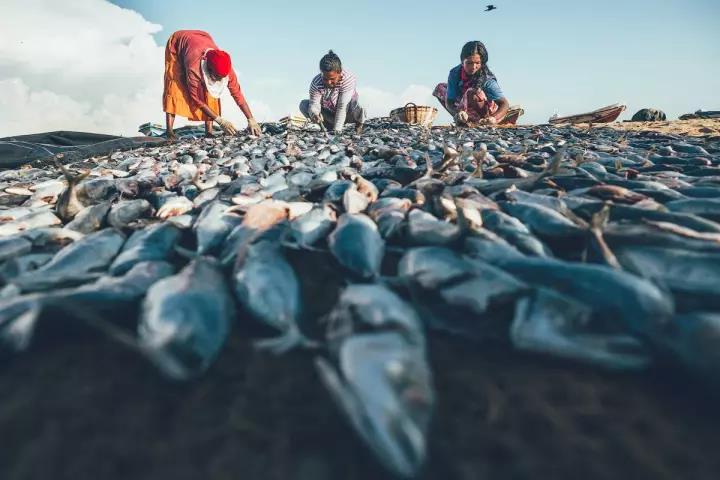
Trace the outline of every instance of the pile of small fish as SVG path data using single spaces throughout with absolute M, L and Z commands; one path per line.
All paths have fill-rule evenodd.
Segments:
M 0 350 L 8 356 L 30 349 L 43 322 L 62 332 L 67 317 L 140 353 L 169 378 L 181 381 L 199 376 L 213 364 L 231 332 L 242 331 L 258 348 L 281 354 L 295 348 L 312 352 L 320 378 L 359 435 L 386 468 L 401 477 L 414 477 L 426 458 L 427 434 L 435 398 L 426 345 L 426 332 L 440 331 L 482 344 L 494 343 L 534 354 L 554 356 L 611 370 L 641 370 L 653 365 L 678 365 L 711 384 L 720 381 L 720 141 L 716 138 L 695 139 L 652 133 L 623 133 L 608 129 L 582 130 L 549 126 L 469 130 L 413 127 L 380 119 L 368 122 L 364 133 L 332 137 L 327 132 L 286 130 L 276 125 L 261 137 L 240 136 L 189 140 L 66 163 L 60 156 L 50 168 L 27 167 L 0 172 Z M 311 270 L 297 268 L 298 256 L 338 274 L 339 284 L 312 298 L 306 287 Z M 330 306 L 318 313 L 319 302 Z

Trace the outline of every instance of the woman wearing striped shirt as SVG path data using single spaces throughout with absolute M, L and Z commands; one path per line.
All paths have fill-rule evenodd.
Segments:
M 303 100 L 300 104 L 299 109 L 305 117 L 316 123 L 321 123 L 326 129 L 331 129 L 336 133 L 340 133 L 346 123 L 355 123 L 357 132 L 361 132 L 365 117 L 365 112 L 358 102 L 358 94 L 356 88 L 356 78 L 350 71 L 343 69 L 340 58 L 331 50 L 320 60 L 320 67 L 321 73 L 312 80 L 309 91 L 309 100 Z

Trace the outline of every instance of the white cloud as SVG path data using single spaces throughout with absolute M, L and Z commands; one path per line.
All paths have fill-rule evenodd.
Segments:
M 161 103 L 164 63 L 164 45 L 158 45 L 153 36 L 163 27 L 150 22 L 137 12 L 117 6 L 104 0 L 73 0 L 61 2 L 52 0 L 4 0 L 0 17 L 0 137 L 56 130 L 73 130 L 132 136 L 137 135 L 137 126 L 148 121 L 165 124 Z M 251 75 L 246 79 L 242 72 L 238 72 L 242 85 L 254 114 L 259 121 L 273 120 L 297 111 L 298 102 L 307 96 L 307 79 L 264 78 Z M 390 110 L 410 102 L 439 107 L 429 86 L 411 85 L 401 92 L 393 93 L 369 86 L 359 88 L 361 100 L 371 117 L 388 115 Z M 246 120 L 227 92 L 223 97 L 223 115 L 240 127 L 246 126 Z M 178 117 L 175 125 L 182 126 L 188 122 Z M 443 121 L 443 112 L 436 123 Z
M 0 136 L 64 129 L 127 135 L 137 135 L 137 125 L 149 121 L 160 121 L 163 117 L 161 102 L 164 47 L 157 44 L 151 34 L 160 31 L 160 26 L 149 22 L 136 12 L 99 0 L 75 0 L 64 2 L 48 0 L 24 0 L 3 5 L 0 22 Z
M 365 107 L 369 117 L 381 117 L 388 116 L 391 110 L 405 105 L 410 102 L 420 105 L 426 105 L 438 108 L 439 114 L 435 122 L 436 124 L 443 123 L 447 123 L 451 120 L 449 115 L 442 109 L 438 101 L 432 94 L 433 89 L 427 86 L 419 85 L 410 85 L 406 89 L 399 93 L 388 92 L 374 87 L 360 87 L 358 90 L 360 103 Z

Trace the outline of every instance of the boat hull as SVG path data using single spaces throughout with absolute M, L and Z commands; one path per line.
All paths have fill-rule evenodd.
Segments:
M 559 124 L 568 123 L 572 124 L 587 123 L 607 123 L 615 121 L 626 108 L 626 105 L 612 105 L 587 113 L 562 117 L 549 118 L 549 123 L 554 124 Z

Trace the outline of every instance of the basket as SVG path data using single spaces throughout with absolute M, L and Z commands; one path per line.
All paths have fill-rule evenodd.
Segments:
M 408 103 L 403 107 L 395 109 L 390 112 L 390 117 L 394 120 L 414 125 L 431 126 L 436 117 L 438 112 L 436 108 L 428 106 L 419 106 L 413 103 Z

